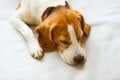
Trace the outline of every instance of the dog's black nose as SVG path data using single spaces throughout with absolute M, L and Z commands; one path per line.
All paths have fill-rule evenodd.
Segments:
M 74 61 L 76 64 L 80 64 L 80 63 L 84 62 L 84 57 L 80 55 L 79 55 L 75 57 L 74 56 Z

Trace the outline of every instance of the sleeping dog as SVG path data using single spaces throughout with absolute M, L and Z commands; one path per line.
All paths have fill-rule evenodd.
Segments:
M 85 62 L 86 58 L 85 50 L 84 50 L 83 46 L 82 46 L 88 37 L 90 32 L 91 27 L 87 24 L 84 21 L 82 14 L 75 10 L 74 10 L 71 8 L 66 0 L 20 0 L 18 5 L 11 19 L 11 23 L 24 37 L 25 38 L 28 45 L 29 50 L 32 56 L 37 59 L 41 59 L 43 56 L 44 52 L 51 51 L 53 51 L 57 46 L 59 53 L 59 54 L 65 63 L 72 65 L 80 64 L 81 63 Z M 35 36 L 33 32 L 28 26 L 31 25 L 36 25 L 35 30 L 34 30 L 36 34 Z

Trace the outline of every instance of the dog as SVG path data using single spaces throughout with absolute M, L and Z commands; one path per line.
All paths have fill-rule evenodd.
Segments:
M 54 51 L 55 48 L 57 48 L 59 52 L 59 54 L 65 63 L 69 64 L 70 65 L 75 65 L 80 64 L 86 61 L 86 55 L 85 50 L 82 45 L 84 44 L 90 34 L 91 26 L 86 23 L 85 22 L 82 14 L 79 12 L 71 8 L 68 2 L 69 1 L 63 0 L 20 0 L 13 14 L 11 19 L 11 23 L 14 27 L 16 29 L 23 35 L 26 40 L 30 52 L 33 58 L 40 59 L 43 57 L 44 52 L 47 52 Z M 32 29 L 30 29 L 29 25 L 34 25 L 36 26 L 34 30 L 35 34 L 34 34 Z

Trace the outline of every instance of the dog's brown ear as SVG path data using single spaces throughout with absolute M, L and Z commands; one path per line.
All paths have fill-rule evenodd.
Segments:
M 52 34 L 49 28 L 48 28 L 44 26 L 40 26 L 40 25 L 36 27 L 35 30 L 35 31 L 38 35 L 38 40 L 40 45 L 44 51 L 53 51 L 55 48 L 55 44 L 52 40 Z
M 82 15 L 81 17 L 81 22 L 80 20 L 82 31 L 83 29 L 83 36 L 81 40 L 82 43 L 84 43 L 87 39 L 89 36 L 91 30 L 91 26 L 84 22 L 84 19 Z

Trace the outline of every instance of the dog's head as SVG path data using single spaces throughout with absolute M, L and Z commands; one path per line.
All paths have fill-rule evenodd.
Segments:
M 48 12 L 44 14 L 43 18 L 43 22 L 38 26 L 37 26 L 35 30 L 38 35 L 38 40 L 41 46 L 44 50 L 45 51 L 53 51 L 57 45 L 57 47 L 60 55 L 65 62 L 71 65 L 73 65 L 81 63 L 85 61 L 86 59 L 85 51 L 83 47 L 82 48 L 82 44 L 89 35 L 90 31 L 90 26 L 84 22 L 83 16 L 78 12 L 68 7 L 61 6 L 57 6 L 59 7 L 53 8 L 55 7 L 49 8 Z M 53 13 L 50 13 L 51 12 Z

